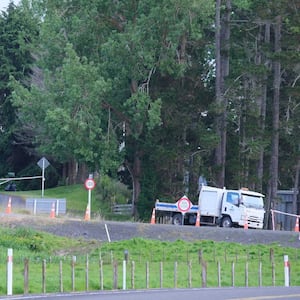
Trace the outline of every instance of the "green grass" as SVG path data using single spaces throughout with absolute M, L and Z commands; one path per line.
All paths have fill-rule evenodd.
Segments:
M 299 261 L 300 253 L 299 249 L 283 247 L 276 245 L 244 245 L 232 243 L 208 241 L 186 242 L 180 240 L 173 242 L 166 242 L 137 238 L 130 240 L 108 243 L 64 238 L 28 229 L 15 229 L 0 227 L 0 274 L 6 274 L 7 248 L 13 248 L 14 254 L 14 279 L 13 294 L 22 294 L 24 290 L 24 259 L 29 258 L 29 293 L 42 293 L 42 266 L 44 259 L 46 263 L 46 293 L 60 292 L 59 277 L 59 264 L 62 263 L 63 269 L 62 275 L 64 291 L 72 291 L 72 282 L 71 277 L 72 269 L 71 264 L 72 256 L 76 255 L 75 274 L 75 291 L 82 291 L 86 290 L 86 276 L 87 254 L 89 262 L 88 282 L 89 290 L 97 290 L 101 288 L 100 271 L 100 265 L 102 266 L 103 276 L 103 287 L 110 290 L 114 288 L 113 278 L 114 273 L 118 273 L 117 288 L 122 289 L 122 264 L 125 249 L 129 254 L 129 259 L 127 265 L 127 287 L 138 289 L 167 287 L 174 288 L 201 287 L 202 261 L 207 267 L 207 287 L 218 287 L 218 263 L 220 267 L 221 286 L 229 286 L 233 284 L 232 270 L 234 267 L 234 286 L 245 286 L 245 268 L 248 263 L 248 286 L 259 286 L 259 265 L 262 264 L 262 286 L 272 286 L 275 279 L 275 285 L 280 286 L 284 285 L 283 255 L 289 255 L 291 266 L 291 285 L 300 285 L 300 265 Z M 76 185 L 45 190 L 45 197 L 67 198 L 67 209 L 82 214 L 86 207 L 88 194 L 83 185 Z M 40 191 L 19 192 L 13 193 L 25 197 L 40 197 Z M 101 207 L 94 190 L 92 196 L 92 207 Z M 1 280 L 0 285 L 0 295 L 4 295 L 6 291 L 6 280 Z M 273 267 L 270 259 L 271 249 L 274 254 L 274 262 Z M 272 271 L 276 278 L 272 279 Z
M 76 184 L 78 185 L 62 186 L 55 188 L 45 189 L 44 194 L 44 198 L 65 198 L 67 205 L 67 214 L 71 215 L 84 216 L 88 201 L 88 191 L 85 189 L 84 184 Z M 104 201 L 99 199 L 103 199 L 97 194 L 97 188 L 91 191 L 91 214 L 93 218 L 101 217 L 102 219 L 123 221 L 132 220 L 131 216 L 127 215 L 116 215 L 111 212 L 111 205 L 108 200 Z M 15 195 L 19 196 L 25 200 L 27 198 L 32 198 L 36 197 L 41 198 L 41 190 L 33 190 L 31 191 L 24 191 L 8 192 L 0 191 L 4 194 Z
M 291 285 L 300 285 L 300 267 L 299 260 L 300 254 L 299 249 L 283 247 L 276 245 L 245 245 L 230 243 L 209 241 L 185 242 L 181 240 L 173 242 L 164 242 L 139 238 L 123 241 L 108 243 L 102 243 L 95 241 L 78 240 L 59 237 L 27 229 L 11 229 L 1 227 L 0 232 L 0 274 L 5 274 L 6 270 L 7 248 L 13 248 L 14 254 L 14 283 L 13 288 L 14 294 L 22 294 L 24 290 L 24 259 L 29 258 L 29 293 L 42 293 L 42 265 L 44 260 L 46 265 L 46 293 L 60 292 L 59 275 L 59 263 L 63 266 L 62 278 L 64 291 L 72 291 L 72 269 L 71 265 L 72 257 L 76 255 L 75 274 L 75 291 L 82 291 L 86 290 L 86 282 L 87 256 L 88 258 L 88 284 L 89 290 L 97 290 L 101 288 L 100 273 L 100 265 L 102 266 L 103 276 L 103 287 L 110 290 L 114 288 L 113 278 L 114 273 L 118 273 L 117 288 L 122 289 L 122 262 L 124 258 L 124 250 L 128 251 L 127 275 L 126 280 L 128 288 L 143 289 L 148 288 L 174 288 L 201 287 L 202 261 L 207 267 L 207 287 L 218 287 L 218 263 L 220 266 L 221 286 L 233 286 L 232 270 L 234 266 L 234 286 L 245 286 L 245 268 L 248 263 L 248 286 L 259 286 L 259 266 L 261 261 L 262 269 L 262 285 L 267 286 L 273 285 L 272 270 L 275 275 L 275 285 L 284 286 L 283 256 L 288 254 L 291 265 Z M 0 295 L 6 294 L 6 283 L 3 279 L 0 283 Z M 273 271 L 270 256 L 271 248 L 274 255 Z
M 65 198 L 67 201 L 67 211 L 76 212 L 84 212 L 86 208 L 88 200 L 88 191 L 85 189 L 83 184 L 77 184 L 79 185 L 62 186 L 54 188 L 46 189 L 44 191 L 44 198 Z M 35 197 L 41 197 L 41 190 L 34 190 L 30 191 L 5 192 L 5 194 L 17 195 L 23 198 L 23 199 Z M 100 204 L 94 191 L 92 191 L 92 207 L 96 210 L 100 210 Z

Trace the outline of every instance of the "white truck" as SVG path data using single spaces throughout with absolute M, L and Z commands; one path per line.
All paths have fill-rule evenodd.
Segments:
M 199 218 L 200 224 L 211 225 L 217 225 L 223 227 L 232 227 L 245 226 L 245 224 L 250 228 L 263 228 L 264 215 L 265 213 L 264 207 L 263 194 L 246 189 L 230 190 L 207 186 L 202 186 L 199 194 L 198 205 L 194 205 L 185 195 L 175 203 L 171 203 L 156 201 L 155 206 L 155 210 L 157 219 L 170 219 L 173 225 L 195 225 L 197 220 L 197 213 Z

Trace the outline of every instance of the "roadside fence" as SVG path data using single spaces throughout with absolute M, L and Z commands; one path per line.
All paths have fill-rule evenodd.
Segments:
M 25 294 L 67 292 L 102 290 L 132 289 L 177 288 L 222 287 L 274 286 L 281 286 L 300 285 L 300 268 L 296 267 L 300 261 L 295 256 L 291 264 L 286 255 L 279 260 L 275 258 L 274 252 L 271 247 L 268 259 L 258 256 L 254 257 L 250 252 L 246 257 L 238 255 L 227 257 L 225 252 L 222 260 L 215 260 L 212 253 L 210 259 L 204 259 L 202 249 L 198 253 L 198 257 L 186 255 L 186 259 L 171 260 L 167 257 L 161 260 L 153 259 L 144 259 L 142 253 L 132 255 L 132 260 L 127 250 L 124 251 L 124 260 L 116 258 L 121 256 L 112 252 L 95 255 L 55 257 L 35 259 L 23 258 L 9 259 L 7 263 L 13 261 L 13 267 L 11 281 L 12 286 L 8 286 L 9 280 L 5 278 L 7 273 L 2 263 L 0 267 L 0 294 Z
M 132 212 L 132 204 L 114 204 L 112 207 L 112 212 L 115 214 L 126 215 L 130 215 Z

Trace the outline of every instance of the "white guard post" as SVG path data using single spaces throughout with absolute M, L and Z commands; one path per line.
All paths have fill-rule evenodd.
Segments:
M 126 276 L 127 278 L 126 274 L 127 273 L 126 271 L 126 267 L 128 259 L 128 250 L 125 250 L 124 253 L 123 268 L 123 290 L 126 290 Z
M 288 255 L 284 255 L 284 275 L 285 287 L 289 287 L 290 283 L 290 271 L 289 273 L 290 266 L 288 258 Z
M 13 275 L 13 249 L 9 248 L 8 250 L 7 263 L 7 295 L 10 296 L 12 295 L 12 291 Z

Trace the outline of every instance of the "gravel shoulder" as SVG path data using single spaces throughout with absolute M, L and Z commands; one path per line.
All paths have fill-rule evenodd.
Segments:
M 129 222 L 117 222 L 96 220 L 86 221 L 80 219 L 60 217 L 52 219 L 48 216 L 38 216 L 11 214 L 2 213 L 0 216 L 0 226 L 4 226 L 12 228 L 16 228 L 20 227 L 33 229 L 50 233 L 55 235 L 73 238 L 83 238 L 89 240 L 96 240 L 100 242 L 115 241 L 125 240 L 135 238 L 144 238 L 165 241 L 171 241 L 182 240 L 190 242 L 201 240 L 209 240 L 221 242 L 232 242 L 244 244 L 263 244 L 278 245 L 286 247 L 300 248 L 299 233 L 287 231 L 276 231 L 252 229 L 245 230 L 242 228 L 225 228 L 205 226 L 196 227 L 192 226 L 178 226 L 163 224 L 153 224 Z

